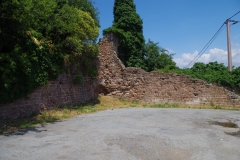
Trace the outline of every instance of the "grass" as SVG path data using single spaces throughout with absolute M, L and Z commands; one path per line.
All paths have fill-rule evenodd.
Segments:
M 150 105 L 150 108 L 179 108 L 180 106 L 180 104 L 176 103 L 166 103 L 162 104 L 161 103 L 157 104 L 154 104 Z
M 150 108 L 165 108 L 167 107 L 163 104 L 154 104 L 150 105 Z
M 222 107 L 218 105 L 213 108 L 215 109 L 222 109 Z
M 81 105 L 77 106 L 69 106 L 65 105 L 61 107 L 50 110 L 45 111 L 39 114 L 34 114 L 30 116 L 21 118 L 13 119 L 6 120 L 0 121 L 0 134 L 6 134 L 4 133 L 14 132 L 18 130 L 36 126 L 40 124 L 45 124 L 67 119 L 75 116 L 83 114 L 87 114 L 96 112 L 111 109 L 115 109 L 131 107 L 148 108 L 184 108 L 207 109 L 218 109 L 231 110 L 235 111 L 240 109 L 236 107 L 233 107 L 216 105 L 212 103 L 208 104 L 189 105 L 185 104 L 171 103 L 149 103 L 137 101 L 138 100 L 129 101 L 122 99 L 118 99 L 108 96 L 99 96 L 98 99 L 83 103 Z

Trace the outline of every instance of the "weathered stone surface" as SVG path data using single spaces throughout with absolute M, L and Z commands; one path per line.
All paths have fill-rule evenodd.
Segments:
M 113 96 L 119 98 L 134 100 L 132 99 L 148 102 L 162 103 L 167 102 L 173 102 L 191 104 L 207 103 L 214 102 L 215 104 L 226 105 L 240 105 L 239 98 L 235 93 L 213 84 L 208 84 L 204 81 L 198 79 L 194 79 L 184 75 L 154 72 L 145 72 L 144 70 L 130 67 L 126 68 L 117 57 L 117 49 L 118 43 L 117 39 L 114 35 L 110 34 L 104 38 L 99 42 L 100 48 L 99 63 L 100 69 L 100 73 L 98 79 L 99 84 L 101 84 L 101 88 L 104 88 L 104 94 Z
M 94 85 L 95 82 L 88 78 L 85 78 L 83 84 L 81 85 L 76 85 L 72 83 L 72 78 L 68 76 L 70 75 L 65 74 L 61 74 L 55 81 L 51 81 L 49 82 L 49 86 L 45 87 L 41 87 L 36 90 L 32 93 L 26 98 L 19 99 L 13 102 L 8 104 L 0 105 L 0 120 L 2 119 L 15 118 L 29 115 L 35 113 L 39 113 L 44 110 L 46 110 L 65 105 L 76 105 L 89 100 L 97 96 L 94 91 L 95 83 Z
M 100 40 L 99 44 L 100 48 L 100 52 L 97 63 L 99 70 L 97 80 L 92 80 L 86 77 L 85 77 L 82 85 L 76 85 L 72 83 L 72 79 L 69 75 L 65 74 L 60 75 L 55 81 L 50 81 L 48 87 L 41 87 L 29 95 L 28 99 L 20 99 L 8 104 L 0 105 L 0 119 L 15 118 L 41 112 L 41 111 L 64 105 L 77 105 L 93 98 L 100 94 L 108 95 L 129 100 L 137 100 L 147 102 L 161 103 L 168 102 L 173 102 L 191 104 L 208 103 L 213 102 L 216 104 L 225 105 L 240 106 L 239 96 L 228 89 L 212 84 L 208 84 L 201 80 L 189 78 L 188 76 L 183 75 L 154 72 L 145 72 L 144 70 L 130 67 L 126 68 L 117 56 L 118 39 L 114 35 L 110 34 Z M 240 92 L 239 89 L 236 91 Z

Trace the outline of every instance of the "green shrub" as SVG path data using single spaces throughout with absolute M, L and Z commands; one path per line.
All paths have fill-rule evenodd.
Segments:
M 83 77 L 81 73 L 78 73 L 74 75 L 73 82 L 76 84 L 82 84 L 83 82 Z
M 98 13 L 91 1 L 87 0 L 76 1 L 76 0 L 63 1 L 47 0 L 36 1 L 28 0 L 20 0 L 18 1 L 5 1 L 1 2 L 0 13 L 0 77 L 0 104 L 3 104 L 11 102 L 19 98 L 26 97 L 37 88 L 41 86 L 47 86 L 49 80 L 55 79 L 58 75 L 64 71 L 64 67 L 75 68 L 84 68 L 84 74 L 92 78 L 96 78 L 97 72 L 97 68 L 92 65 L 91 62 L 96 59 L 99 49 L 96 42 L 98 37 L 99 27 Z M 77 73 L 73 79 L 77 83 L 82 83 L 82 77 Z
M 153 104 L 155 105 L 151 105 L 150 107 L 155 108 L 165 108 L 165 105 L 163 104 Z

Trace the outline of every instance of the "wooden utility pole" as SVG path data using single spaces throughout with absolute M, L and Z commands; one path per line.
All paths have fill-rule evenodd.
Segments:
M 227 30 L 227 40 L 228 54 L 228 68 L 231 73 L 232 69 L 232 59 L 231 46 L 230 31 L 230 19 L 227 19 L 225 23 L 226 23 L 227 27 L 226 26 Z

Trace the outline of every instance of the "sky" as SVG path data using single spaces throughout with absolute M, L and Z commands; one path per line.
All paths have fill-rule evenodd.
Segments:
M 240 11 L 240 0 L 133 0 L 136 6 L 137 12 L 143 20 L 143 32 L 146 42 L 150 39 L 156 43 L 158 42 L 160 46 L 166 49 L 171 53 L 174 53 L 173 59 L 180 68 L 185 68 L 199 53 L 210 40 L 226 20 L 235 14 Z M 207 63 L 216 61 L 219 63 L 223 63 L 227 66 L 228 61 L 227 54 L 227 39 L 226 24 L 223 29 L 207 50 L 206 50 L 197 61 Z M 103 38 L 102 31 L 111 26 L 113 21 L 113 10 L 114 0 L 91 0 L 94 2 L 94 6 L 98 9 L 99 13 L 100 23 L 101 25 L 99 38 Z M 231 38 L 232 58 L 233 64 L 236 68 L 240 66 L 240 23 L 231 26 Z M 230 20 L 240 21 L 240 13 L 239 13 Z

